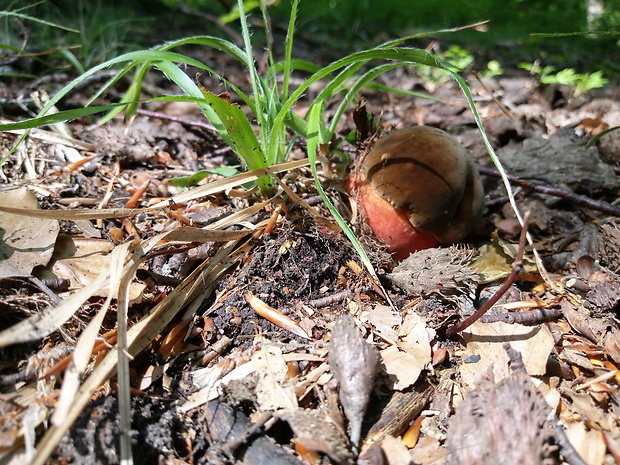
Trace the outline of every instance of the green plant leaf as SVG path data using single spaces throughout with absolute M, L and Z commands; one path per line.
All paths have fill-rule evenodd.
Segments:
M 226 133 L 230 142 L 230 146 L 245 163 L 250 170 L 262 169 L 268 167 L 266 160 L 258 140 L 251 125 L 240 106 L 237 104 L 231 103 L 226 99 L 202 90 L 205 102 L 218 115 L 220 122 L 218 123 L 212 122 L 220 134 Z M 267 178 L 260 178 L 257 182 L 262 191 L 268 194 L 271 190 L 273 184 L 271 179 Z
M 620 126 L 614 126 L 616 127 L 611 127 L 601 132 L 595 136 L 586 144 L 586 148 L 589 148 L 593 146 L 604 136 L 613 131 L 615 131 L 620 130 Z
M 122 102 L 96 106 L 92 106 L 62 111 L 17 122 L 0 124 L 0 131 L 27 130 L 47 125 L 55 124 L 72 120 L 82 117 L 113 110 L 119 107 L 125 107 L 131 104 L 139 103 L 158 102 L 187 102 L 199 104 L 205 104 L 204 98 L 197 98 L 185 96 L 166 96 L 164 97 L 158 97 L 140 100 L 136 102 Z
M 229 177 L 234 175 L 239 174 L 238 166 L 223 166 L 210 170 L 201 170 L 188 176 L 178 177 L 170 179 L 171 184 L 177 187 L 188 188 L 196 185 L 210 174 L 217 174 L 225 177 Z
M 233 6 L 229 12 L 219 17 L 219 21 L 223 24 L 227 24 L 234 21 L 238 20 L 240 17 L 240 10 L 238 6 Z M 246 14 L 260 6 L 260 0 L 247 0 L 243 2 L 243 8 L 244 14 Z
M 116 103 L 99 106 L 86 107 L 63 111 L 43 116 L 12 123 L 8 123 L 0 124 L 0 131 L 24 130 L 28 130 L 46 125 L 50 125 L 64 122 L 76 119 L 81 117 L 88 116 L 98 113 L 127 105 L 127 103 Z M 4 158 L 0 164 L 5 161 Z
M 67 27 L 59 24 L 48 21 L 32 16 L 27 15 L 13 11 L 0 11 L 0 17 L 8 16 L 15 17 L 33 22 L 44 25 L 74 33 L 79 33 L 80 31 L 76 29 Z
M 379 47 L 354 53 L 333 62 L 307 78 L 305 82 L 299 86 L 283 104 L 273 122 L 272 131 L 268 145 L 266 157 L 269 164 L 275 164 L 279 161 L 278 156 L 277 138 L 283 129 L 293 106 L 312 84 L 344 68 L 342 72 L 337 76 L 338 82 L 328 84 L 328 91 L 324 90 L 316 100 L 323 101 L 331 97 L 336 90 L 343 86 L 347 78 L 369 61 L 375 59 L 386 61 L 393 60 L 404 63 L 415 64 L 422 64 L 448 70 L 452 69 L 449 64 L 439 61 L 430 53 L 420 49 L 401 47 Z

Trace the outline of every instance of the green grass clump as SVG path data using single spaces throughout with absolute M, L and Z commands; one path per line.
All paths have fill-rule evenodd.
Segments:
M 346 234 L 353 242 L 368 269 L 372 272 L 372 266 L 354 235 L 324 193 L 316 169 L 315 161 L 319 148 L 328 146 L 334 139 L 336 128 L 346 109 L 354 102 L 359 91 L 385 72 L 401 66 L 420 66 L 439 70 L 457 81 L 468 100 L 491 155 L 498 164 L 484 133 L 467 84 L 457 73 L 457 68 L 424 50 L 400 46 L 404 41 L 425 35 L 420 34 L 386 42 L 381 45 L 347 55 L 321 68 L 311 63 L 293 59 L 292 55 L 298 0 L 293 0 L 286 34 L 284 60 L 276 61 L 269 46 L 266 72 L 260 74 L 255 63 L 253 45 L 250 39 L 250 30 L 245 14 L 240 19 L 244 49 L 227 40 L 210 36 L 195 36 L 171 42 L 152 49 L 125 53 L 90 69 L 73 80 L 62 89 L 45 105 L 36 118 L 20 122 L 0 125 L 0 130 L 25 129 L 61 122 L 101 112 L 108 112 L 100 122 L 108 121 L 124 109 L 129 120 L 133 117 L 141 103 L 151 101 L 187 101 L 196 103 L 223 139 L 250 170 L 265 170 L 265 175 L 256 181 L 264 195 L 270 195 L 274 184 L 267 168 L 285 161 L 296 139 L 288 134 L 306 139 L 308 155 L 316 186 L 326 205 Z M 91 104 L 123 77 L 133 73 L 132 83 L 119 103 L 99 106 L 90 106 L 47 114 L 55 105 L 82 82 L 99 71 L 114 66 L 119 66 L 117 73 L 90 99 Z M 187 45 L 202 46 L 227 55 L 239 61 L 249 74 L 252 88 L 249 94 L 203 63 L 173 50 Z M 142 84 L 147 73 L 155 67 L 181 88 L 186 95 L 166 96 L 140 100 Z M 242 105 L 206 91 L 181 68 L 189 66 L 211 74 L 221 79 Z M 303 118 L 294 112 L 295 106 L 306 94 L 309 87 L 321 80 L 326 80 L 323 89 L 310 104 L 310 109 Z M 291 75 L 298 69 L 312 72 L 296 89 L 291 87 Z M 271 37 L 266 2 L 262 0 L 260 8 L 269 45 Z M 327 102 L 337 101 L 335 113 L 328 121 L 325 112 Z M 238 0 L 238 9 L 243 10 L 243 0 Z M 16 146 L 1 161 L 9 157 Z M 16 144 L 27 136 L 27 131 Z

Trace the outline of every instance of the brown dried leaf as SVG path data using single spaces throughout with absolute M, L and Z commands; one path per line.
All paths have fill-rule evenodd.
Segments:
M 477 258 L 472 262 L 471 267 L 480 274 L 480 279 L 481 283 L 488 283 L 505 279 L 512 272 L 512 264 L 517 252 L 516 244 L 509 243 L 501 239 L 496 230 L 491 234 L 492 244 L 485 244 L 478 249 L 479 254 Z M 523 271 L 527 273 L 534 273 L 537 271 L 536 264 L 528 258 L 524 256 L 523 261 Z
M 411 462 L 411 458 L 408 450 L 400 438 L 396 438 L 392 436 L 385 436 L 381 442 L 381 446 L 389 464 L 392 465 L 409 465 Z
M 383 337 L 393 341 L 399 336 L 395 328 L 402 324 L 402 316 L 390 307 L 383 305 L 376 305 L 365 317 L 366 321 L 372 325 L 375 331 Z
M 69 280 L 72 289 L 82 288 L 95 280 L 104 271 L 109 269 L 114 245 L 110 241 L 101 239 L 87 239 L 64 236 L 60 236 L 57 241 L 56 247 L 48 268 L 51 268 L 51 276 Z M 130 289 L 130 299 L 133 303 L 139 300 L 146 286 L 140 283 L 132 282 Z M 94 295 L 107 297 L 110 292 L 109 288 L 105 286 L 96 291 Z M 114 298 L 118 289 L 113 289 L 111 294 Z
M 471 356 L 480 356 L 480 360 L 475 363 L 463 363 L 460 368 L 464 386 L 475 386 L 480 384 L 480 376 L 492 370 L 494 381 L 498 382 L 508 376 L 507 363 L 507 356 L 502 346 L 503 342 L 510 342 L 511 346 L 522 354 L 527 373 L 534 376 L 541 375 L 545 373 L 548 356 L 554 345 L 553 337 L 546 325 L 541 325 L 533 327 L 516 324 L 508 324 L 501 322 L 496 322 L 491 324 L 475 323 L 462 334 L 467 343 L 466 348 L 462 357 L 466 359 Z
M 258 378 L 256 389 L 257 400 L 261 411 L 292 410 L 297 409 L 297 399 L 293 390 L 291 383 L 288 383 L 286 376 L 287 370 L 287 366 L 280 349 L 274 346 L 268 346 L 261 347 L 252 357 L 252 361 L 254 365 Z
M 51 258 L 59 229 L 59 222 L 54 219 L 47 219 L 10 213 L 1 213 L 0 218 L 0 277 L 13 277 L 30 276 L 33 268 L 38 265 L 46 265 Z M 19 205 L 29 209 L 40 209 L 38 202 L 34 194 L 24 187 L 17 189 L 0 192 L 0 205 L 9 206 Z
M 603 465 L 606 451 L 606 446 L 601 431 L 587 430 L 584 424 L 580 422 L 572 425 L 566 430 L 566 434 L 569 440 L 588 465 Z
M 414 463 L 422 465 L 444 465 L 446 460 L 446 451 L 444 447 L 440 445 L 439 439 L 429 436 L 423 436 L 419 441 L 415 448 L 411 452 L 411 458 Z
M 558 389 L 565 400 L 561 403 L 560 418 L 563 422 L 570 425 L 576 422 L 584 422 L 586 426 L 592 429 L 607 431 L 615 431 L 618 418 L 610 412 L 604 412 L 597 406 L 589 393 L 581 391 L 576 391 L 567 381 L 563 381 Z
M 611 332 L 607 334 L 604 340 L 604 345 L 610 355 L 617 364 L 620 363 L 620 331 L 616 328 L 612 328 Z
M 403 324 L 399 330 L 399 336 L 404 338 L 395 346 L 391 346 L 381 351 L 382 360 L 386 368 L 386 372 L 395 379 L 394 389 L 399 390 L 405 389 L 416 382 L 421 372 L 431 361 L 431 350 L 430 341 L 434 336 L 434 332 L 428 328 L 423 318 L 412 312 L 407 315 Z
M 589 339 L 596 344 L 601 344 L 604 336 L 607 331 L 607 324 L 599 318 L 592 318 L 583 311 L 580 311 L 576 309 L 567 301 L 564 298 L 561 302 L 561 308 L 564 315 L 573 329 L 578 333 Z
M 479 257 L 473 262 L 472 267 L 480 273 L 482 282 L 486 283 L 500 280 L 505 278 L 511 273 L 511 259 L 503 254 L 501 250 L 492 245 L 486 244 L 479 248 Z

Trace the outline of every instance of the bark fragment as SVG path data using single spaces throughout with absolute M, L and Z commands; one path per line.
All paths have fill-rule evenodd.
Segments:
M 355 450 L 360 442 L 362 423 L 378 371 L 380 357 L 377 349 L 363 340 L 354 320 L 350 315 L 346 314 L 338 319 L 333 330 L 328 359 L 334 378 L 339 382 L 339 398 L 346 417 L 349 422 L 349 436 Z

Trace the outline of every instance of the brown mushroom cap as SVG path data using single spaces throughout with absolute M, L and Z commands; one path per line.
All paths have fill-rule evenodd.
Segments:
M 463 239 L 470 231 L 482 213 L 484 202 L 484 194 L 475 165 L 458 141 L 443 131 L 429 127 L 419 126 L 396 131 L 379 140 L 372 149 L 364 158 L 360 167 L 362 179 L 369 183 L 381 196 L 390 201 L 395 208 L 407 210 L 410 221 L 415 228 L 430 233 L 443 243 L 453 242 Z

